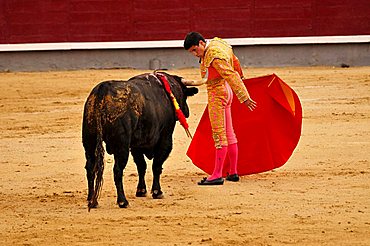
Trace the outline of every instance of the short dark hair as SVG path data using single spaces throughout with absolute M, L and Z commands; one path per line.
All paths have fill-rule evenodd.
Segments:
M 204 38 L 200 33 L 196 32 L 189 32 L 186 36 L 184 42 L 184 46 L 185 50 L 187 50 L 191 48 L 193 45 L 198 46 L 200 41 L 206 42 Z

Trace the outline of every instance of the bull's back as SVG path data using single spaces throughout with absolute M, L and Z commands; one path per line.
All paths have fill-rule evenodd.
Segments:
M 172 107 L 166 94 L 159 84 L 155 81 L 151 81 L 141 78 L 135 78 L 128 81 L 108 81 L 102 82 L 95 87 L 90 94 L 85 104 L 83 122 L 83 135 L 95 135 L 97 131 L 102 131 L 104 135 L 103 137 L 107 144 L 113 144 L 121 134 L 130 139 L 130 143 L 133 147 L 137 146 L 150 147 L 155 144 L 164 128 L 173 128 L 175 123 L 175 119 Z M 100 119 L 101 127 L 97 124 Z
M 126 81 L 104 81 L 97 85 L 91 92 L 86 101 L 84 109 L 84 119 L 89 126 L 93 126 L 99 116 L 100 117 L 103 125 L 115 123 L 114 122 L 128 112 L 133 112 L 138 118 L 141 114 L 144 102 L 144 98 L 142 96 L 131 84 Z

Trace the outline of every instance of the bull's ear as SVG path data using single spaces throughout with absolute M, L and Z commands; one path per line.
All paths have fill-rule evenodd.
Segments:
M 187 96 L 192 96 L 198 93 L 198 88 L 192 87 L 188 87 L 187 89 L 186 87 L 185 94 Z

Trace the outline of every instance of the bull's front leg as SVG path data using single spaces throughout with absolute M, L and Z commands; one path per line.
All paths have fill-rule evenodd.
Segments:
M 147 164 L 144 158 L 144 156 L 143 152 L 138 149 L 134 149 L 134 147 L 131 151 L 135 164 L 136 164 L 139 178 L 137 187 L 136 196 L 137 197 L 145 197 L 147 193 L 146 185 L 145 180 L 146 168 L 147 170 Z
M 123 185 L 123 171 L 126 166 L 128 160 L 129 152 L 127 147 L 127 150 L 120 151 L 119 153 L 115 153 L 114 156 L 115 162 L 113 170 L 114 172 L 114 179 L 117 192 L 117 204 L 118 204 L 120 208 L 126 208 L 129 204 L 125 196 Z
M 152 169 L 153 173 L 152 195 L 153 199 L 159 199 L 163 198 L 163 193 L 161 189 L 160 180 L 160 176 L 162 172 L 163 164 L 168 157 L 172 149 L 172 135 L 169 140 L 168 138 L 167 141 L 163 141 L 159 146 L 160 146 L 155 152 L 154 156 Z

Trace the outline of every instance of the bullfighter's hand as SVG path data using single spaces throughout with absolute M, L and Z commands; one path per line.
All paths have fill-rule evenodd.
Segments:
M 249 110 L 253 111 L 255 108 L 256 110 L 257 104 L 253 99 L 249 98 L 245 101 L 244 100 L 244 104 L 249 108 Z

